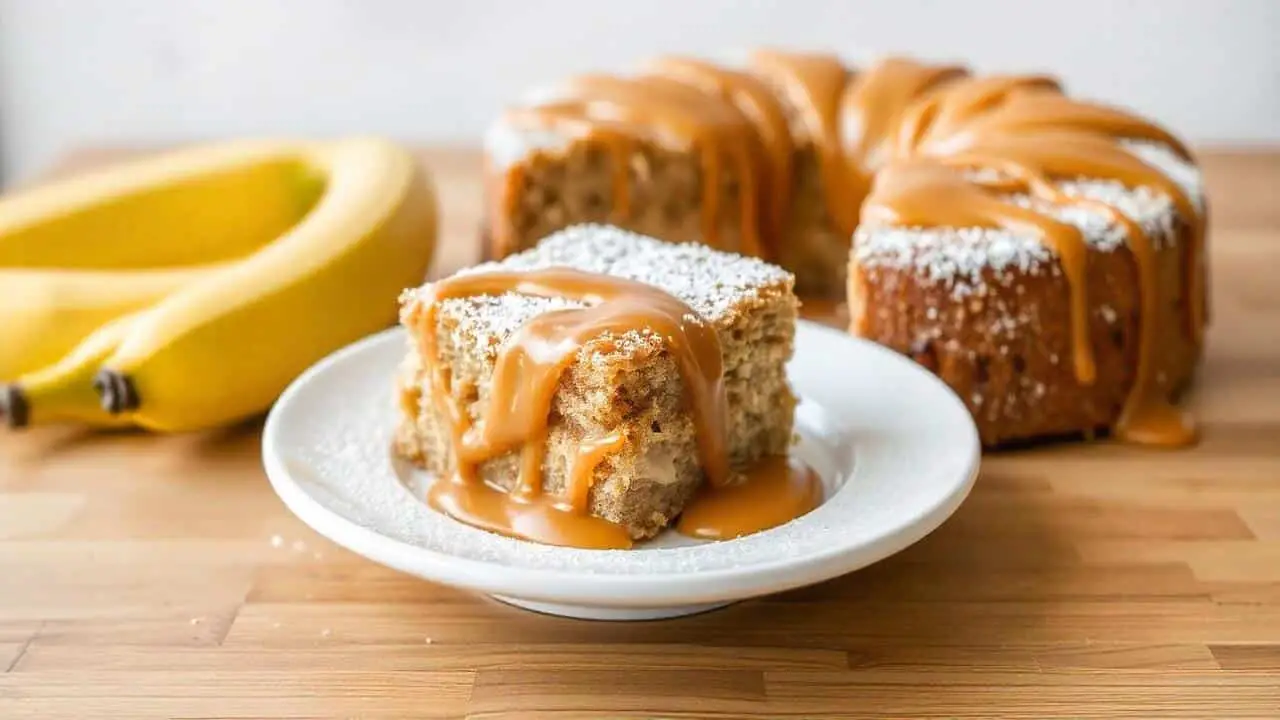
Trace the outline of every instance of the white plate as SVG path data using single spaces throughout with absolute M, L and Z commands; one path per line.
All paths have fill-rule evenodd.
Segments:
M 542 612 L 599 619 L 647 619 L 688 614 L 743 599 L 819 582 L 867 566 L 918 541 L 950 516 L 967 495 L 979 467 L 979 442 L 967 410 L 945 385 L 923 369 L 889 350 L 812 323 L 801 322 L 789 377 L 803 400 L 797 412 L 798 452 L 823 478 L 826 494 L 822 506 L 786 525 L 739 539 L 717 543 L 691 540 L 670 532 L 636 549 L 607 551 L 553 547 L 504 537 L 461 524 L 427 507 L 422 488 L 433 479 L 394 458 L 389 448 L 395 419 L 393 377 L 406 345 L 403 330 L 388 330 L 339 351 L 303 374 L 282 396 L 268 417 L 263 438 L 264 462 L 271 484 L 288 507 L 321 535 L 376 562 L 433 581 L 488 593 L 503 601 Z

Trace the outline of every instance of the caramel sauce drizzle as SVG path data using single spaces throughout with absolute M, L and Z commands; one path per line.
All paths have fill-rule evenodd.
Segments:
M 436 480 L 428 492 L 427 503 L 436 510 L 463 523 L 495 533 L 552 545 L 604 550 L 632 548 L 634 544 L 624 528 L 595 516 L 569 510 L 561 498 L 550 495 L 517 495 L 482 482 L 465 482 L 455 476 Z
M 855 75 L 845 90 L 841 103 L 843 141 L 846 154 L 863 179 L 862 186 L 867 189 L 875 170 L 884 165 L 893 154 L 892 142 L 897 128 L 905 111 L 930 91 L 967 75 L 967 71 L 959 66 L 925 64 L 902 58 L 888 58 Z
M 718 97 L 735 107 L 754 128 L 764 161 L 758 186 L 761 196 L 759 203 L 765 235 L 760 241 L 760 249 L 767 255 L 781 243 L 791 196 L 793 143 L 785 112 L 773 91 L 759 79 L 746 73 L 729 70 L 705 61 L 680 57 L 659 58 L 649 65 L 653 70 L 678 82 L 688 83 L 703 93 Z
M 969 77 L 951 84 L 945 90 L 923 98 L 904 113 L 896 135 L 895 156 L 908 157 L 919 154 L 943 154 L 948 150 L 967 141 L 971 124 L 1017 95 L 1033 93 L 1058 93 L 1062 91 L 1056 79 L 1039 75 L 1016 76 L 997 75 L 984 77 Z
M 720 196 L 725 162 L 730 163 L 739 182 L 741 199 L 740 232 L 744 254 L 760 255 L 762 250 L 758 232 L 760 165 L 756 132 L 736 107 L 683 82 L 657 75 L 626 78 L 598 75 L 576 77 L 555 90 L 543 103 L 509 112 L 508 120 L 518 125 L 564 128 L 604 148 L 611 155 L 613 221 L 624 226 L 631 216 L 631 158 L 636 137 L 654 137 L 666 143 L 694 149 L 700 156 L 702 240 L 709 245 L 719 247 Z M 506 179 L 508 192 L 501 194 L 513 205 L 519 193 L 511 191 L 524 183 L 520 172 L 512 172 Z M 499 247 L 511 247 L 510 237 L 500 240 Z
M 625 437 L 615 434 L 611 434 L 604 437 L 584 442 L 573 459 L 569 468 L 568 495 L 568 503 L 571 510 L 580 513 L 586 513 L 589 509 L 589 500 L 596 469 L 609 455 L 621 449 L 625 442 Z
M 835 227 L 842 235 L 851 236 L 858 224 L 858 200 L 862 197 L 857 176 L 850 168 L 843 151 L 839 113 L 843 94 L 850 74 L 840 59 L 832 55 L 814 54 L 795 54 L 761 49 L 751 56 L 752 67 L 776 85 L 795 112 L 818 156 L 827 211 Z
M 964 176 L 959 170 L 938 162 L 918 159 L 890 164 L 877 175 L 875 187 L 863 210 L 862 222 L 865 227 L 892 225 L 907 226 L 995 227 L 1017 232 L 1037 234 L 1057 252 L 1070 288 L 1074 370 L 1077 378 L 1082 384 L 1090 384 L 1096 379 L 1096 367 L 1089 341 L 1087 297 L 1084 292 L 1087 250 L 1083 235 L 1075 226 L 1049 218 L 1040 212 L 1008 202 Z M 1007 192 L 1014 188 L 1006 184 L 1000 190 Z
M 1097 104 L 1076 101 L 1056 91 L 1014 93 L 1007 97 L 1001 111 L 981 115 L 968 124 L 968 136 L 973 137 L 990 137 L 998 135 L 1010 135 L 1067 129 L 1083 133 L 1101 134 L 1113 138 L 1142 139 L 1165 144 L 1185 160 L 1191 160 L 1190 153 L 1183 143 L 1162 128 L 1125 111 Z
M 677 531 L 689 537 L 713 540 L 731 539 L 781 525 L 816 508 L 822 501 L 822 485 L 815 471 L 803 463 L 785 456 L 771 456 L 765 458 L 750 470 L 746 479 L 728 487 L 702 491 L 684 510 L 677 524 Z

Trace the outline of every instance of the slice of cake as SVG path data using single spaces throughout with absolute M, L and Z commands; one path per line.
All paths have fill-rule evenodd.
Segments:
M 670 337 L 647 329 L 630 329 L 586 339 L 559 377 L 550 404 L 540 466 L 540 493 L 566 498 L 578 460 L 589 453 L 593 466 L 584 511 L 622 527 L 634 539 L 651 538 L 679 514 L 707 474 L 700 452 L 693 402 Z M 793 351 L 797 305 L 791 274 L 766 263 L 692 244 L 670 244 L 610 227 L 585 225 L 566 229 L 523 253 L 465 270 L 460 275 L 566 269 L 613 276 L 653 286 L 683 303 L 715 331 L 721 353 L 727 459 L 732 468 L 745 468 L 766 455 L 784 454 L 790 445 L 796 400 L 786 381 L 785 366 Z M 492 396 L 495 369 L 504 348 L 537 316 L 585 305 L 569 299 L 512 293 L 447 298 L 432 306 L 435 287 L 428 285 L 404 295 L 401 320 L 410 334 L 409 351 L 399 379 L 402 417 L 396 444 L 398 453 L 445 478 L 457 472 L 452 421 L 431 393 L 433 385 L 423 367 L 430 364 L 448 378 L 449 407 L 457 408 L 461 426 L 482 427 Z M 485 483 L 510 491 L 520 478 L 521 451 L 516 450 L 479 462 L 476 472 Z M 435 356 L 424 364 L 422 354 L 434 346 Z

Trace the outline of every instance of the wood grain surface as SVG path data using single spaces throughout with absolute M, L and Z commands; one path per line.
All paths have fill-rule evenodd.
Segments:
M 1154 451 L 1105 443 L 1062 445 L 988 456 L 972 496 L 951 521 L 918 545 L 871 568 L 824 584 L 690 618 L 637 624 L 605 624 L 538 616 L 387 570 L 328 544 L 290 515 L 272 493 L 260 468 L 258 423 L 215 433 L 174 437 L 47 430 L 0 437 L 0 718 L 615 718 L 619 717 L 818 718 L 1280 718 L 1280 281 L 1280 153 L 1216 152 L 1203 156 L 1212 200 L 1213 325 L 1201 378 L 1191 401 L 1203 425 L 1204 442 L 1189 451 Z M 425 152 L 440 185 L 446 226 L 437 272 L 473 262 L 480 195 L 477 155 L 467 151 Z M 118 156 L 101 152 L 76 155 L 62 170 L 74 170 Z

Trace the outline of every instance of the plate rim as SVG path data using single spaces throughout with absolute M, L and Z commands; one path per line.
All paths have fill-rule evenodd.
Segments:
M 921 379 L 942 391 L 962 414 L 969 447 L 962 478 L 946 493 L 919 514 L 869 542 L 852 546 L 833 546 L 830 550 L 743 567 L 677 573 L 596 575 L 588 571 L 522 567 L 461 557 L 381 534 L 325 506 L 294 479 L 279 451 L 282 417 L 296 396 L 306 393 L 315 379 L 348 359 L 405 333 L 402 327 L 392 327 L 361 339 L 325 357 L 296 378 L 274 404 L 267 417 L 262 436 L 263 465 L 270 484 L 290 512 L 327 539 L 367 559 L 430 581 L 480 592 L 501 594 L 538 601 L 620 607 L 651 607 L 736 600 L 783 591 L 820 582 L 872 565 L 913 545 L 940 527 L 963 503 L 975 483 L 981 464 L 981 449 L 976 427 L 959 397 L 935 375 L 881 345 L 802 318 L 796 324 L 867 352 L 885 354 L 891 362 L 904 363 Z

